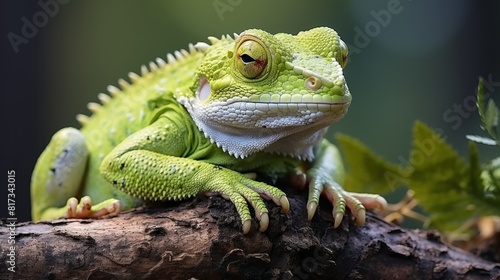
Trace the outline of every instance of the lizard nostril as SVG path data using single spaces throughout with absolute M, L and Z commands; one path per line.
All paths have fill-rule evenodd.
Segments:
M 320 88 L 322 85 L 321 80 L 316 77 L 312 76 L 310 77 L 308 77 L 305 81 L 305 87 L 312 90 L 316 90 Z

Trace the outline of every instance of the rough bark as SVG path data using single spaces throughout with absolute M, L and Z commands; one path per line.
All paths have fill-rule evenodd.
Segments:
M 358 228 L 345 219 L 338 229 L 332 229 L 331 208 L 326 204 L 320 204 L 320 209 L 311 222 L 306 222 L 304 195 L 290 195 L 291 211 L 287 215 L 280 213 L 280 208 L 268 203 L 270 214 L 270 227 L 264 234 L 258 231 L 256 221 L 249 235 L 240 234 L 240 222 L 231 203 L 219 197 L 201 198 L 156 208 L 146 208 L 132 211 L 113 218 L 94 220 L 61 220 L 39 223 L 21 223 L 15 228 L 17 235 L 15 241 L 15 272 L 8 271 L 8 240 L 10 229 L 5 225 L 0 227 L 1 266 L 0 277 L 8 279 L 243 279 L 487 279 L 500 279 L 500 264 L 489 262 L 440 242 L 438 233 L 410 231 L 387 223 L 369 212 L 366 226 Z

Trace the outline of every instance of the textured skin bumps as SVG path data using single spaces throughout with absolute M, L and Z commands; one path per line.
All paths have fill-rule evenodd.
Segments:
M 91 116 L 77 116 L 83 127 L 79 130 L 66 128 L 55 135 L 37 162 L 32 178 L 33 219 L 77 218 L 94 217 L 118 214 L 120 210 L 133 208 L 148 202 L 182 199 L 201 193 L 217 193 L 233 202 L 241 218 L 243 233 L 249 232 L 251 225 L 250 205 L 254 210 L 262 232 L 266 230 L 269 222 L 268 212 L 262 199 L 272 200 L 286 213 L 289 208 L 288 200 L 282 190 L 250 178 L 245 173 L 257 173 L 276 180 L 291 173 L 301 172 L 307 178 L 299 183 L 309 188 L 308 217 L 312 218 L 318 204 L 320 194 L 324 193 L 334 206 L 335 227 L 342 221 L 346 206 L 350 209 L 358 225 L 364 223 L 364 209 L 361 200 L 374 207 L 383 206 L 385 201 L 380 196 L 352 194 L 342 190 L 342 165 L 336 148 L 322 137 L 329 126 L 342 118 L 350 105 L 351 97 L 342 70 L 347 60 L 347 48 L 333 29 L 321 27 L 297 34 L 272 34 L 254 28 L 235 36 L 209 37 L 211 44 L 199 43 L 167 55 L 167 62 L 161 59 L 142 67 L 140 75 L 129 73 L 130 82 L 119 80 L 119 87 L 108 86 L 109 95 L 101 93 L 97 96 L 103 104 L 90 103 Z M 57 196 L 50 195 L 60 186 L 69 186 Z

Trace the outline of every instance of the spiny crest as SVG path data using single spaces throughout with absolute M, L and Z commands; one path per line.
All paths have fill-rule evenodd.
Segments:
M 99 93 L 98 95 L 98 99 L 100 100 L 102 104 L 106 104 L 110 101 L 111 101 L 112 98 L 108 95 L 103 93 Z
M 153 72 L 157 71 L 159 68 L 157 64 L 155 62 L 151 61 L 149 64 L 150 71 Z
M 102 106 L 100 104 L 93 102 L 89 102 L 87 105 L 87 107 L 90 111 L 94 113 L 99 110 Z
M 81 125 L 84 125 L 89 119 L 89 117 L 85 115 L 81 114 L 77 114 L 76 119 Z
M 183 49 L 166 54 L 167 61 L 159 57 L 148 63 L 149 69 L 146 65 L 142 65 L 140 69 L 140 75 L 133 72 L 129 72 L 128 75 L 130 83 L 123 79 L 118 79 L 118 84 L 120 88 L 112 85 L 107 86 L 107 90 L 110 94 L 100 93 L 97 96 L 102 105 L 91 101 L 87 106 L 92 113 L 95 113 L 112 100 L 112 98 L 121 95 L 122 91 L 130 87 L 130 85 L 140 80 L 140 78 L 157 71 L 162 68 L 170 64 L 174 64 L 185 59 L 188 56 L 200 52 L 206 52 L 210 46 L 222 40 L 228 40 L 235 41 L 239 36 L 239 34 L 235 33 L 231 36 L 230 34 L 222 35 L 220 39 L 212 36 L 208 37 L 210 44 L 203 42 L 199 42 L 195 44 L 188 44 L 188 49 Z M 76 118 L 79 123 L 83 125 L 88 121 L 90 117 L 79 113 Z
M 125 89 L 129 87 L 130 85 L 127 81 L 121 78 L 118 81 L 118 83 L 121 89 Z
M 157 59 L 156 57 L 156 62 L 157 64 L 160 68 L 165 66 L 167 64 L 164 60 L 159 57 Z
M 107 91 L 113 96 L 115 97 L 119 95 L 121 92 L 121 90 L 117 88 L 118 87 L 112 85 L 108 85 L 107 87 Z
M 240 34 L 234 33 L 232 37 L 230 34 L 222 35 L 220 39 L 217 38 L 213 36 L 209 36 L 208 39 L 212 45 L 217 43 L 218 42 L 222 40 L 227 40 L 234 41 L 238 39 L 239 35 Z

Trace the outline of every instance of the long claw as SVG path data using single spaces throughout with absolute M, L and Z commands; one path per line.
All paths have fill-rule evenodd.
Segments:
M 312 179 L 309 183 L 309 192 L 308 197 L 307 212 L 308 220 L 311 221 L 315 213 L 318 206 L 319 198 L 324 188 L 323 183 L 319 180 Z
M 263 232 L 267 230 L 269 223 L 269 217 L 268 213 L 263 213 L 260 217 L 260 231 Z
M 341 188 L 340 191 L 337 187 L 330 185 L 326 185 L 324 189 L 324 192 L 329 201 L 333 204 L 333 209 L 332 214 L 335 220 L 334 221 L 334 228 L 337 228 L 341 223 L 343 219 L 343 217 L 345 213 L 346 201 L 342 193 Z
M 351 194 L 353 193 L 347 193 L 346 191 L 345 196 L 345 200 L 350 211 L 352 215 L 355 219 L 355 224 L 358 226 L 363 226 L 366 220 L 366 211 L 364 206 L 361 201 L 356 198 L 357 197 Z
M 66 218 L 72 218 L 76 216 L 77 207 L 78 205 L 78 200 L 74 197 L 72 197 L 68 199 L 67 204 L 67 209 Z
M 242 229 L 243 234 L 247 234 L 250 230 L 251 226 L 251 222 L 250 220 L 246 220 L 243 222 Z
M 343 219 L 344 214 L 339 212 L 334 215 L 334 226 L 332 227 L 336 228 L 340 225 Z
M 92 205 L 92 201 L 90 197 L 89 196 L 85 196 L 83 197 L 82 197 L 80 202 L 82 205 L 82 215 L 89 215 L 91 210 Z
M 285 195 L 283 195 L 280 199 L 279 204 L 282 208 L 282 213 L 288 213 L 290 209 L 290 205 L 289 201 Z
M 355 214 L 356 219 L 355 222 L 356 226 L 363 226 L 365 224 L 366 218 L 366 210 L 364 209 L 359 209 L 356 215 Z
M 316 202 L 312 201 L 307 206 L 307 211 L 308 217 L 307 217 L 309 221 L 311 221 L 316 211 L 318 204 Z

